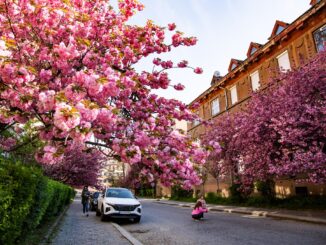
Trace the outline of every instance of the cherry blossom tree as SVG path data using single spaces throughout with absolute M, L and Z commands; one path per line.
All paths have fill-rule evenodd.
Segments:
M 209 148 L 210 153 L 204 165 L 210 175 L 211 174 L 216 180 L 219 187 L 219 179 L 225 178 L 230 175 L 232 184 L 237 177 L 238 161 L 238 150 L 233 147 L 233 141 L 236 134 L 236 128 L 234 124 L 234 119 L 236 115 L 229 115 L 228 113 L 215 119 L 211 122 L 207 124 L 207 129 L 205 133 L 202 138 L 202 142 L 203 146 Z
M 44 142 L 44 146 L 36 156 L 40 162 L 51 164 L 63 160 L 65 148 L 83 144 L 85 147 L 96 146 L 106 149 L 106 157 L 113 157 L 130 164 L 140 164 L 143 168 L 141 173 L 151 178 L 150 173 L 161 179 L 163 183 L 181 182 L 183 186 L 189 188 L 200 181 L 193 168 L 193 163 L 202 164 L 207 153 L 185 135 L 172 129 L 176 119 L 191 121 L 197 118 L 184 103 L 174 99 L 166 99 L 155 94 L 155 90 L 173 87 L 176 91 L 184 88 L 182 84 L 171 84 L 167 71 L 174 68 L 190 68 L 197 74 L 202 73 L 202 68 L 191 68 L 185 60 L 176 62 L 154 58 L 152 71 L 136 71 L 133 66 L 150 55 L 157 55 L 168 52 L 177 47 L 196 45 L 197 39 L 193 37 L 184 37 L 173 22 L 166 28 L 155 25 L 152 21 L 148 21 L 144 27 L 131 25 L 126 22 L 137 12 L 143 9 L 143 5 L 134 0 L 119 1 L 118 9 L 114 9 L 107 0 L 88 1 L 78 0 L 3 0 L 0 4 L 0 122 L 4 130 L 31 122 L 37 127 L 37 133 L 30 141 L 37 139 Z M 17 149 L 13 140 L 2 136 L 0 145 L 4 150 Z M 171 32 L 171 40 L 166 40 L 165 31 Z
M 220 142 L 222 150 L 218 155 L 211 154 L 210 158 L 214 159 L 216 164 L 223 163 L 222 169 L 229 169 L 230 163 L 237 164 L 241 170 L 238 174 L 244 191 L 250 190 L 256 181 L 269 181 L 279 177 L 292 177 L 297 180 L 315 183 L 326 183 L 326 177 L 326 129 L 326 71 L 325 73 L 326 55 L 324 51 L 307 64 L 295 70 L 280 74 L 266 89 L 253 94 L 245 109 L 231 117 L 231 122 L 221 118 L 220 123 L 213 124 L 213 128 L 204 138 L 203 142 L 214 140 Z
M 255 180 L 268 180 L 278 177 L 289 176 L 304 181 L 315 183 L 326 183 L 326 153 L 325 149 L 326 131 L 326 76 L 325 67 L 326 55 L 324 51 L 309 63 L 296 70 L 282 74 L 272 83 L 270 88 L 265 92 L 255 94 L 248 105 L 242 116 L 238 117 L 237 124 L 239 128 L 239 134 L 234 146 L 241 150 L 241 155 L 243 159 L 244 169 L 244 179 L 249 183 Z
M 52 164 L 43 164 L 45 174 L 53 179 L 54 179 L 72 186 L 76 186 L 78 187 L 86 185 L 93 186 L 100 186 L 101 183 L 98 182 L 98 178 L 100 175 L 100 170 L 104 165 L 106 161 L 104 155 L 100 153 L 97 149 L 88 149 L 86 150 L 81 147 L 76 147 L 72 148 L 66 148 L 64 154 L 63 160 Z

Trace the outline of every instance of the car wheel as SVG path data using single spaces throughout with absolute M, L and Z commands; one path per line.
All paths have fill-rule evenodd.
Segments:
M 134 218 L 133 221 L 135 223 L 139 223 L 141 219 L 141 217 L 136 217 L 138 218 Z
M 106 217 L 104 213 L 103 206 L 101 209 L 101 214 L 100 212 L 101 219 L 100 217 L 101 221 L 106 221 Z

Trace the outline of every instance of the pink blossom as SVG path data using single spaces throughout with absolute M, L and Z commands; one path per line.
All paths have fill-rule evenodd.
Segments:
M 156 58 L 153 60 L 153 64 L 157 65 L 157 66 L 161 64 L 161 59 L 157 58 Z
M 54 115 L 54 125 L 58 128 L 65 132 L 69 131 L 75 127 L 80 123 L 80 115 L 78 111 L 74 108 L 66 104 L 60 103 L 56 108 Z
M 188 61 L 184 60 L 178 63 L 178 67 L 181 68 L 187 67 L 188 63 Z
M 174 23 L 170 23 L 172 24 L 168 24 L 168 27 L 169 31 L 173 31 L 176 27 L 176 24 Z
M 184 90 L 185 86 L 179 83 L 179 84 L 172 86 L 175 88 L 173 89 L 180 90 Z
M 51 90 L 47 90 L 49 91 L 41 92 L 39 95 L 39 99 L 38 104 L 37 104 L 40 111 L 41 112 L 46 112 L 50 111 L 54 109 L 55 101 L 54 94 L 55 96 L 55 91 Z
M 203 73 L 203 69 L 198 67 L 194 69 L 194 72 L 197 74 L 202 74 Z

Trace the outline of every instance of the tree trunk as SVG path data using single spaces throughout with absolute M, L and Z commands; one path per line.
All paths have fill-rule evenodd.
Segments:
M 217 187 L 218 194 L 220 192 L 220 188 L 219 177 L 216 177 Z

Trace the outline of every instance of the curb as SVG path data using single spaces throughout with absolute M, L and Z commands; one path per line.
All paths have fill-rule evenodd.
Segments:
M 241 210 L 230 208 L 225 208 L 211 207 L 207 209 L 210 211 L 232 213 L 242 214 L 265 217 L 283 219 L 288 220 L 292 220 L 296 221 L 305 222 L 322 225 L 326 225 L 326 219 L 315 218 L 311 217 L 299 216 L 283 214 L 279 214 L 273 213 L 266 211 L 251 211 Z M 173 206 L 188 207 L 193 207 L 193 205 L 191 204 L 187 204 L 169 203 L 165 201 L 161 201 L 157 200 L 156 203 L 159 203 Z
M 143 245 L 142 243 L 135 238 L 126 230 L 116 223 L 111 222 L 111 223 L 121 234 L 123 236 L 133 245 Z

